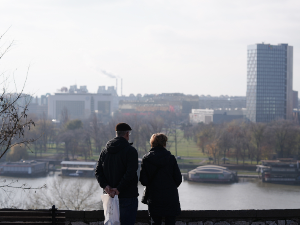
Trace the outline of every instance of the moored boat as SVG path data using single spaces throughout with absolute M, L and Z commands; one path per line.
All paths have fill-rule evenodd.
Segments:
M 20 176 L 22 177 L 27 176 L 31 177 L 38 176 L 46 176 L 48 171 L 48 163 L 44 162 L 38 162 L 34 160 L 21 160 L 19 161 L 13 162 L 9 162 L 1 163 L 0 166 L 0 176 Z
M 257 173 L 258 171 L 263 182 L 283 183 L 300 184 L 300 178 L 299 161 L 289 158 L 281 158 L 283 159 L 271 160 L 263 160 L 261 161 L 262 165 L 257 165 Z
M 94 177 L 95 172 L 96 162 L 91 162 L 73 161 L 62 161 L 61 164 L 62 168 L 61 166 L 62 175 L 64 176 L 83 177 Z
M 191 181 L 202 182 L 214 182 L 227 183 L 234 182 L 238 181 L 237 172 L 232 171 L 225 167 L 213 165 L 208 165 L 204 166 L 200 166 L 193 170 L 188 172 L 187 176 L 187 180 Z

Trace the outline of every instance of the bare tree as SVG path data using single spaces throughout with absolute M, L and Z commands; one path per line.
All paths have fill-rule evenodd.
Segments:
M 1 159 L 9 149 L 15 145 L 24 144 L 28 144 L 34 141 L 34 139 L 27 139 L 25 135 L 25 131 L 30 130 L 30 127 L 35 125 L 33 121 L 27 119 L 27 111 L 28 103 L 23 108 L 17 104 L 17 100 L 23 97 L 21 93 L 14 97 L 11 95 L 3 93 L 0 97 L 0 114 L 1 120 L 0 124 L 1 128 L 0 133 L 0 157 Z
M 83 130 L 82 129 L 82 121 L 80 120 L 70 120 L 63 126 L 61 131 L 59 135 L 58 136 L 58 141 L 60 142 L 64 142 L 65 146 L 65 156 L 68 160 L 69 156 L 69 153 L 71 153 L 73 160 L 75 156 L 75 155 L 78 151 L 79 147 L 79 143 L 82 137 L 81 135 Z
M 173 141 L 168 141 L 167 144 L 167 148 L 170 149 L 171 149 L 171 148 L 174 143 L 175 151 L 175 156 L 177 156 L 177 150 L 178 142 L 180 141 L 179 139 L 178 124 L 177 126 L 176 122 L 171 123 L 168 127 L 166 136 L 174 138 L 173 139 Z
M 90 120 L 86 122 L 90 123 L 84 126 L 85 128 L 89 133 L 95 145 L 96 153 L 100 153 L 100 152 L 102 149 L 107 140 L 105 140 L 106 136 L 104 126 L 104 124 L 100 122 L 96 114 L 93 114 Z
M 241 156 L 243 161 L 243 165 L 245 164 L 245 160 L 248 153 L 248 156 L 250 151 L 251 135 L 249 130 L 249 126 L 247 126 L 247 124 L 243 123 L 241 126 L 241 130 L 242 146 Z
M 140 126 L 140 130 L 141 150 L 143 149 L 143 151 L 140 151 L 139 154 L 141 157 L 146 153 L 149 151 L 150 147 L 150 138 L 154 132 L 152 132 L 152 130 L 149 126 L 149 125 L 145 123 Z M 162 131 L 160 131 L 156 133 L 160 133 Z
M 50 136 L 53 135 L 53 125 L 51 121 L 47 119 L 46 115 L 43 111 L 43 114 L 40 120 L 36 124 L 40 132 L 41 136 L 41 138 L 40 138 L 42 143 L 44 152 L 48 151 L 47 150 L 47 146 Z
M 89 133 L 89 123 L 85 121 L 83 124 L 83 128 L 80 130 L 82 130 L 81 135 L 79 135 L 80 140 L 79 147 L 79 152 L 85 157 L 85 161 L 87 161 L 87 158 L 91 156 L 92 156 L 92 141 L 91 143 L 92 136 L 90 131 Z
M 79 180 L 73 181 L 67 180 L 60 178 L 52 180 L 52 182 L 48 184 L 46 189 L 40 190 L 33 194 L 29 195 L 29 200 L 27 203 L 27 208 L 35 209 L 48 208 L 52 205 L 56 205 L 58 209 L 76 210 L 96 210 L 103 209 L 101 199 L 101 194 L 99 186 L 96 182 L 88 182 L 85 180 Z
M 25 183 L 19 183 L 18 180 L 9 180 L 4 179 L 0 180 L 0 207 L 3 208 L 23 208 L 25 203 L 24 199 L 16 197 L 17 190 L 27 193 L 31 191 L 35 191 L 40 190 L 46 188 L 46 185 L 41 186 L 37 187 L 33 187 Z
M 241 127 L 237 125 L 233 125 L 235 126 L 231 127 L 232 142 L 232 146 L 234 149 L 234 155 L 236 159 L 236 163 L 238 164 L 238 161 L 242 154 L 243 142 L 243 134 L 241 130 Z
M 218 144 L 223 153 L 223 162 L 225 165 L 226 156 L 226 152 L 227 154 L 232 146 L 231 135 L 232 135 L 226 123 L 226 125 L 221 124 L 223 125 L 219 126 L 218 127 L 220 134 L 220 136 Z
M 1 117 L 0 126 L 0 160 L 9 149 L 15 145 L 22 144 L 28 144 L 34 141 L 34 139 L 27 139 L 25 135 L 26 131 L 30 129 L 31 126 L 34 126 L 34 122 L 30 119 L 27 119 L 28 107 L 29 102 L 26 102 L 24 98 L 29 97 L 23 94 L 24 88 L 26 83 L 26 79 L 22 89 L 19 93 L 13 94 L 7 93 L 5 88 L 5 84 L 3 81 L 1 84 L 3 91 L 0 97 L 0 119 Z M 10 49 L 13 44 L 13 41 L 6 46 L 0 46 L 0 60 Z M 0 41 L 1 41 L 6 32 L 0 36 Z M 23 100 L 23 104 L 19 104 Z M 28 70 L 26 76 L 26 78 L 28 74 Z
M 210 135 L 208 143 L 206 146 L 207 151 L 208 155 L 212 156 L 214 164 L 219 164 L 219 161 L 221 153 L 221 149 L 219 144 L 222 132 L 221 131 L 221 130 L 215 127 L 211 127 Z
M 24 145 L 27 147 L 37 139 L 31 138 L 26 135 L 32 126 L 36 126 L 32 119 L 28 118 L 28 106 L 32 98 L 29 96 L 24 94 L 24 89 L 28 75 L 29 67 L 28 68 L 25 81 L 22 88 L 19 93 L 17 89 L 15 80 L 14 79 L 15 87 L 15 93 L 8 93 L 5 83 L 7 79 L 3 79 L 6 80 L 0 84 L 3 91 L 0 95 L 0 159 L 12 148 L 19 145 Z M 13 206 L 8 204 L 9 203 L 10 195 L 14 195 L 12 194 L 12 190 L 20 189 L 24 191 L 32 189 L 40 189 L 45 186 L 33 188 L 25 184 L 18 184 L 17 181 L 12 181 L 0 180 L 0 191 L 1 189 L 0 205 L 5 206 Z M 10 49 L 13 44 L 13 41 L 6 46 L 1 44 L 0 47 L 0 60 Z M 0 36 L 0 41 L 1 41 L 6 32 Z M 17 208 L 17 204 L 13 202 L 12 204 Z M 0 76 L 4 76 L 3 72 Z
M 205 152 L 205 148 L 209 142 L 213 134 L 212 132 L 214 128 L 213 127 L 210 123 L 209 125 L 200 126 L 202 127 L 201 131 L 197 134 L 197 145 L 202 151 L 203 154 Z
M 256 124 L 252 124 L 251 130 L 252 132 L 252 142 L 254 149 L 254 154 L 256 159 L 257 165 L 261 159 L 263 149 L 263 145 L 265 140 L 266 132 L 266 124 L 260 123 L 255 123 Z
M 292 121 L 284 120 L 276 120 L 278 121 L 273 121 L 267 129 L 267 133 L 266 137 L 273 145 L 279 157 L 283 157 L 287 156 L 288 158 L 291 154 L 291 150 L 296 146 L 295 140 L 296 136 L 295 137 L 296 131 L 295 126 L 293 122 Z
M 36 126 L 34 127 L 30 130 L 31 131 L 26 132 L 26 138 L 31 139 L 36 141 L 30 143 L 30 149 L 34 152 L 35 156 L 35 158 L 37 158 L 37 154 L 39 150 L 41 155 L 42 155 L 42 150 L 40 140 L 41 135 L 39 131 Z
M 70 120 L 69 115 L 68 109 L 65 107 L 64 107 L 61 112 L 61 116 L 60 114 L 61 120 L 61 124 L 65 125 L 63 124 L 65 124 Z
M 165 131 L 166 135 L 171 137 L 173 138 L 173 142 L 169 141 L 167 143 L 167 148 L 170 149 L 174 143 L 175 151 L 175 156 L 177 156 L 177 151 L 178 143 L 185 137 L 180 138 L 180 132 L 179 134 L 180 128 L 180 123 L 181 115 L 177 114 L 174 111 L 172 114 L 171 112 L 168 118 L 165 122 Z
M 15 194 L 14 192 L 5 193 L 1 192 L 0 193 L 0 208 L 6 208 L 15 209 L 22 208 L 23 204 L 22 203 L 19 199 L 14 198 Z
M 147 122 L 149 126 L 150 131 L 152 134 L 157 133 L 163 132 L 162 131 L 162 130 L 164 126 L 164 120 L 161 116 L 157 116 L 153 115 L 155 116 L 150 117 Z
M 0 181 L 2 184 L 0 185 L 0 189 L 5 192 L 9 192 L 9 189 L 6 188 L 20 189 L 25 190 L 33 190 L 37 189 L 46 188 L 46 187 L 45 183 L 43 186 L 36 188 L 32 187 L 29 185 L 25 183 L 24 184 L 20 184 L 19 185 L 18 180 L 14 180 L 8 181 L 5 179 L 4 179 Z

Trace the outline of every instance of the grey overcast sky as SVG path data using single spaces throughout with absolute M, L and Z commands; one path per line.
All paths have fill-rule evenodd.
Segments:
M 28 65 L 30 65 L 29 77 L 26 86 L 26 91 L 36 95 L 52 93 L 64 86 L 77 85 L 87 85 L 89 92 L 96 92 L 98 86 L 115 86 L 115 80 L 104 75 L 100 70 L 104 70 L 123 78 L 123 94 L 167 93 L 174 92 L 203 95 L 246 95 L 247 56 L 247 45 L 264 42 L 273 44 L 284 43 L 294 46 L 294 90 L 300 90 L 300 67 L 298 62 L 300 57 L 300 0 L 167 0 L 163 1 L 155 0 L 19 0 L 0 0 L 0 34 L 11 28 L 0 43 L 2 50 L 11 40 L 15 40 L 13 48 L 0 62 L 0 73 L 4 71 L 4 77 L 15 77 L 18 89 L 24 81 Z M 13 89 L 14 85 L 11 80 L 9 88 Z

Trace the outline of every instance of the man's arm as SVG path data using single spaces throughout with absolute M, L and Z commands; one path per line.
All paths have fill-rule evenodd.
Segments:
M 95 176 L 101 188 L 106 189 L 108 185 L 108 182 L 104 175 L 102 164 L 103 160 L 104 157 L 103 156 L 101 151 L 97 165 L 95 169 Z
M 127 159 L 126 171 L 124 175 L 116 188 L 117 188 L 117 191 L 121 193 L 129 186 L 131 180 L 132 180 L 138 175 L 136 174 L 138 167 L 138 154 L 136 150 L 132 147 L 128 152 Z

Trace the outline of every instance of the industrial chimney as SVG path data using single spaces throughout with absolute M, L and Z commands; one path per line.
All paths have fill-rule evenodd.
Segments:
M 118 96 L 118 79 L 116 77 L 116 93 Z

